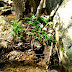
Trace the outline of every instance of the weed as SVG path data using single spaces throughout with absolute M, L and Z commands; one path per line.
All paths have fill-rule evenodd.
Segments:
M 30 29 L 27 29 L 31 31 L 32 32 L 27 34 L 30 35 L 31 35 L 36 39 L 37 39 L 41 41 L 48 41 L 48 39 L 51 44 L 52 38 L 52 34 L 49 38 L 47 35 L 47 31 L 42 29 L 45 27 L 46 28 L 47 26 L 53 24 L 53 22 L 47 22 L 47 20 L 44 20 L 42 15 L 40 18 L 41 19 L 43 23 L 42 24 L 39 20 L 37 21 L 36 22 L 36 17 L 33 15 L 31 18 L 27 17 L 26 19 L 30 20 L 27 22 L 32 25 Z M 45 26 L 44 25 L 45 23 Z M 42 26 L 41 27 L 41 25 L 42 25 Z
M 42 41 L 49 41 L 49 43 L 51 43 L 53 38 L 52 39 L 52 35 L 48 37 L 47 32 L 47 27 L 53 24 L 53 22 L 47 22 L 47 20 L 45 20 L 44 21 L 43 16 L 39 17 L 42 22 L 42 24 L 39 20 L 37 21 L 35 16 L 33 14 L 33 16 L 29 18 L 29 17 L 24 18 L 26 19 L 28 23 L 32 25 L 31 28 L 28 29 L 29 31 L 28 35 L 34 37 L 34 38 L 39 40 Z M 24 36 L 18 33 L 22 33 L 24 32 L 22 31 L 27 29 L 23 29 L 21 25 L 20 27 L 17 22 L 18 21 L 14 21 L 14 23 L 12 23 L 13 27 L 13 29 L 16 34 L 19 38 L 23 37 Z M 12 32 L 12 36 L 15 37 L 13 33 Z M 55 40 L 54 39 L 54 41 L 55 41 Z
M 19 34 L 19 32 L 22 33 L 23 31 L 22 26 L 18 26 L 18 22 L 16 21 L 15 20 L 12 24 L 13 28 L 14 31 L 19 38 L 21 38 L 23 36 Z M 14 34 L 12 33 L 13 38 L 14 36 Z

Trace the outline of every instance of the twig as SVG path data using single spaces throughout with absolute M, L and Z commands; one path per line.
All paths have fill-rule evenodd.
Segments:
M 51 45 L 50 52 L 48 60 L 48 66 L 50 62 L 50 57 L 52 56 L 53 44 L 52 42 Z M 46 70 L 48 67 L 47 65 Z

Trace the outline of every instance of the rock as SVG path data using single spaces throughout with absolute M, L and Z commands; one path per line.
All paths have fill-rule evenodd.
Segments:
M 13 32 L 11 24 L 9 24 L 6 17 L 2 16 L 0 16 L 0 54 L 3 54 L 11 50 L 12 48 L 11 49 L 12 45 L 11 46 L 13 38 L 13 37 L 11 33 L 12 32 Z
M 9 0 L 0 0 L 0 15 L 5 14 L 6 15 L 11 14 L 11 11 L 14 10 L 13 5 L 13 1 Z M 11 5 L 11 6 L 10 7 L 10 5 Z
M 0 0 L 1 1 L 2 1 L 9 4 L 13 3 L 13 1 L 9 0 Z
M 21 61 L 20 56 L 22 56 L 23 53 L 21 53 L 17 51 L 11 51 L 7 56 L 8 59 L 9 57 L 9 60 L 14 61 L 15 60 L 19 60 L 20 62 L 20 59 Z
M 72 0 L 64 0 L 60 7 L 58 9 L 53 19 L 54 23 L 54 27 L 55 31 L 56 34 L 55 34 L 57 42 L 57 43 L 59 50 L 60 56 L 59 54 L 59 58 L 60 64 L 62 61 L 62 64 L 65 68 L 67 70 L 70 72 L 72 72 Z
M 0 7 L 5 7 L 9 4 L 5 2 L 3 2 L 5 1 L 0 1 Z
M 14 61 L 15 60 L 20 61 L 31 60 L 36 59 L 36 57 L 34 51 L 30 50 L 28 52 L 28 50 L 24 52 L 18 51 L 14 51 L 16 50 L 12 51 L 7 55 L 7 58 L 10 58 L 8 59 Z
M 4 14 L 11 14 L 11 10 L 13 10 L 13 7 L 9 6 L 5 6 L 7 7 L 0 7 L 0 15 Z M 6 12 L 7 12 L 8 13 L 6 13 Z
M 51 15 L 49 16 L 53 16 L 58 7 L 60 6 L 63 1 L 64 0 L 46 0 L 46 6 L 47 12 Z
M 2 24 L 6 24 L 6 17 L 2 16 L 0 16 L 0 24 L 2 27 Z
M 58 71 L 54 69 L 52 70 L 47 70 L 47 72 L 58 72 Z
M 6 48 L 7 48 L 8 42 L 4 41 L 3 41 L 1 42 L 0 43 L 0 48 L 3 48 L 1 47 Z
M 42 46 L 38 40 L 32 39 L 31 42 L 31 48 L 34 50 L 39 50 Z
M 41 59 L 42 58 L 37 59 L 37 58 L 34 51 L 31 49 L 27 50 L 25 52 L 17 51 L 13 51 L 9 52 L 9 55 L 8 53 L 7 57 L 9 60 L 10 61 L 22 61 L 23 62 L 24 60 L 24 65 L 28 64 L 41 66 L 42 67 L 46 67 L 47 66 L 45 60 Z
M 2 32 L 4 30 L 4 26 L 1 25 L 0 28 L 0 32 Z

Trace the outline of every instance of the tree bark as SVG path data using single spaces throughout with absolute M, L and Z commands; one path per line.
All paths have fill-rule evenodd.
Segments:
M 13 0 L 15 8 L 16 19 L 20 19 L 24 17 L 23 12 L 25 12 L 25 4 L 26 0 Z
M 40 1 L 41 0 L 34 1 L 36 0 L 13 0 L 15 8 L 16 19 L 19 19 L 24 18 L 24 15 L 30 13 L 31 12 L 35 14 L 36 13 L 36 9 Z
M 47 0 L 41 0 L 39 5 L 37 9 L 36 16 L 36 20 L 39 18 L 42 8 L 45 8 L 46 3 L 45 5 L 46 1 Z

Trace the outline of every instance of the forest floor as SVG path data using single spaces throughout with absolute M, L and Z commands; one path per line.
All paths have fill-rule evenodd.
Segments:
M 12 12 L 11 14 L 9 10 L 6 15 L 6 12 L 1 14 L 0 17 L 0 72 L 61 72 L 61 70 L 58 64 L 59 64 L 58 61 L 57 52 L 56 48 L 57 50 L 56 44 L 50 45 L 47 46 L 46 43 L 42 42 L 38 41 L 40 40 L 35 40 L 35 39 L 28 35 L 27 35 L 29 31 L 23 32 L 23 37 L 21 39 L 16 35 L 14 31 L 11 22 L 12 24 L 15 18 L 15 14 L 13 10 L 13 14 Z M 22 21 L 18 23 L 21 24 L 23 28 L 27 28 L 29 24 L 26 22 L 22 23 Z M 52 30 L 49 26 L 48 33 L 49 34 L 50 34 L 49 31 L 53 31 L 51 32 L 54 36 L 53 32 L 54 34 L 53 28 Z M 15 36 L 15 39 L 12 34 L 13 32 Z M 37 47 L 39 46 L 40 47 L 39 50 Z M 52 54 L 51 52 L 51 48 L 53 48 L 52 50 Z M 50 60 L 47 59 L 51 58 L 50 59 Z M 49 69 L 46 68 L 49 67 Z M 38 49 L 34 49 L 35 48 L 36 48 Z M 48 62 L 49 60 L 49 64 Z

